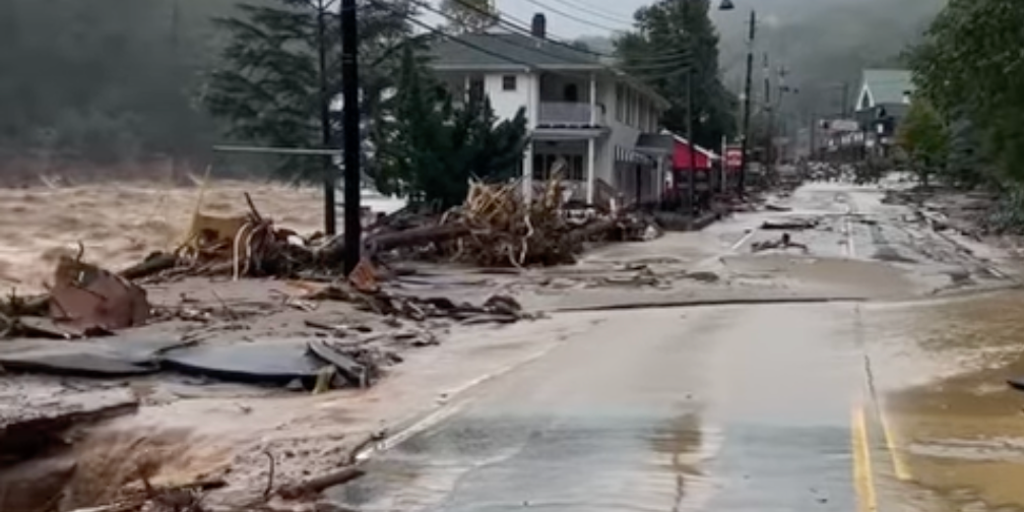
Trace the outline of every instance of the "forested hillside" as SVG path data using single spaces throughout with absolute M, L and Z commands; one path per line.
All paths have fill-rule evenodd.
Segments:
M 218 37 L 210 23 L 211 17 L 230 13 L 235 0 L 204 0 L 199 2 L 172 0 L 5 0 L 0 3 L 0 129 L 0 156 L 9 169 L 11 161 L 70 160 L 100 163 L 120 162 L 173 154 L 183 158 L 201 153 L 213 139 L 216 129 L 200 103 L 205 73 L 217 57 Z

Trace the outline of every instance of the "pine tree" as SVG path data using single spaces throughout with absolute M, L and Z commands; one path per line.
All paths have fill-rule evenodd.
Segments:
M 322 148 L 321 95 L 321 76 L 326 75 L 326 97 L 331 101 L 339 96 L 341 88 L 339 20 L 332 3 L 326 0 L 277 0 L 271 4 L 241 4 L 239 17 L 217 19 L 217 25 L 231 38 L 223 53 L 224 67 L 213 72 L 205 102 L 210 113 L 228 122 L 228 134 L 237 139 L 273 147 Z M 394 86 L 393 75 L 398 66 L 399 47 L 414 43 L 406 18 L 413 12 L 410 2 L 392 1 L 386 7 L 374 2 L 360 4 L 360 50 L 363 129 L 368 141 L 363 153 L 371 154 L 383 135 L 378 126 L 387 116 L 386 91 Z M 320 159 L 304 156 L 283 156 L 277 168 L 279 177 L 317 179 L 323 170 Z M 332 111 L 329 121 L 335 148 L 340 144 L 340 112 Z M 322 48 L 326 55 L 326 67 L 320 70 L 318 54 Z M 320 32 L 321 18 L 325 31 Z M 368 162 L 371 172 L 375 166 Z
M 392 136 L 381 155 L 382 174 L 393 187 L 406 193 L 415 201 L 437 208 L 447 208 L 461 203 L 468 191 L 470 178 L 492 181 L 504 180 L 514 175 L 522 158 L 527 140 L 525 110 L 521 109 L 513 119 L 498 121 L 486 97 L 469 96 L 463 105 L 454 107 L 452 98 L 424 69 L 410 47 L 403 52 L 399 84 L 396 96 Z

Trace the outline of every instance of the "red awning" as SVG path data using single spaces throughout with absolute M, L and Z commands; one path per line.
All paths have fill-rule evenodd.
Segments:
M 685 170 L 691 168 L 691 160 L 690 158 L 691 146 L 687 140 L 679 136 L 675 136 L 673 156 L 673 168 Z M 718 159 L 717 155 L 699 146 L 696 146 L 695 161 L 698 170 L 707 170 L 711 168 L 714 161 Z

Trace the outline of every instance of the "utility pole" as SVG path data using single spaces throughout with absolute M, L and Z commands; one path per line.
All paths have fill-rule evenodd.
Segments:
M 849 82 L 845 82 L 841 85 L 843 86 L 842 93 L 842 100 L 841 104 L 842 106 L 842 111 L 841 116 L 844 120 L 848 114 L 849 90 L 850 86 Z
M 689 145 L 689 159 L 688 188 L 688 206 L 691 218 L 696 215 L 695 203 L 696 193 L 695 189 L 696 179 L 696 144 L 694 138 L 693 120 L 695 116 L 694 105 L 693 69 L 691 65 L 686 72 L 687 82 L 687 122 L 686 126 Z
M 752 10 L 750 14 L 748 42 L 748 50 L 746 64 L 746 70 L 744 92 L 744 112 L 741 147 L 741 161 L 737 183 L 737 189 L 738 195 L 742 197 L 745 192 L 745 186 L 747 170 L 752 98 L 752 86 L 753 64 L 754 57 L 753 50 L 754 41 L 756 33 L 756 11 Z
M 763 157 L 765 169 L 765 176 L 770 179 L 772 175 L 773 132 L 774 128 L 773 107 L 771 100 L 771 74 L 769 56 L 766 51 L 763 55 L 764 109 L 766 117 L 765 142 Z
M 809 160 L 813 161 L 816 160 L 817 142 L 818 121 L 816 112 L 812 110 L 810 117 L 810 150 L 809 154 L 810 156 Z
M 341 0 L 340 24 L 342 44 L 341 66 L 343 103 L 343 123 L 344 203 L 345 213 L 344 236 L 345 247 L 344 268 L 346 275 L 352 272 L 359 263 L 362 242 L 361 223 L 360 151 L 361 147 L 358 69 L 357 5 L 356 0 Z
M 317 0 L 317 40 L 319 83 L 319 103 L 321 131 L 321 142 L 325 150 L 332 147 L 332 134 L 330 108 L 331 100 L 330 96 L 327 64 L 326 7 L 324 0 Z M 336 235 L 336 200 L 335 196 L 336 182 L 334 157 L 326 153 L 320 156 L 323 176 L 324 210 L 324 227 L 326 235 L 331 236 Z

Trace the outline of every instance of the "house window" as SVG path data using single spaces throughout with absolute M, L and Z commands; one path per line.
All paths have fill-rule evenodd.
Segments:
M 551 179 L 554 173 L 552 171 L 557 168 L 561 168 L 561 179 L 572 181 L 581 181 L 585 179 L 584 164 L 584 159 L 583 155 L 577 154 L 534 154 L 534 162 L 533 177 L 535 180 L 544 181 Z
M 517 77 L 514 75 L 504 75 L 502 78 L 502 91 L 515 91 L 517 87 Z
M 578 102 L 579 100 L 578 88 L 576 84 L 567 84 L 564 89 L 563 93 L 564 101 L 572 103 Z

